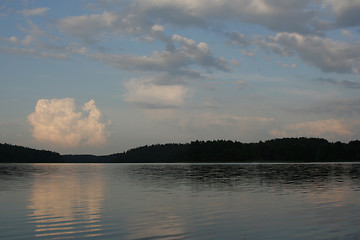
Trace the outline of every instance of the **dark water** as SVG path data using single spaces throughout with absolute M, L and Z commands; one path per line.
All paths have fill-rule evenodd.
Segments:
M 360 239 L 360 164 L 193 164 L 47 164 L 0 164 L 0 239 L 164 239 L 330 239 Z

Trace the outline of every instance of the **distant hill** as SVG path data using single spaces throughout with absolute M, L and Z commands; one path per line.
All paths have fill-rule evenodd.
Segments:
M 39 150 L 33 149 L 26 147 L 19 146 L 7 144 L 1 144 L 0 142 L 0 162 L 22 162 L 35 163 L 62 162 L 63 160 L 62 156 L 58 153 L 50 151 L 44 150 Z
M 60 155 L 59 153 L 43 150 L 36 150 L 24 147 L 5 144 L 0 144 L 0 162 L 49 162 L 53 163 L 57 162 L 70 163 L 151 163 L 202 162 L 206 163 L 219 162 L 338 162 L 355 161 L 360 162 L 360 141 L 357 140 L 346 143 L 337 142 L 333 143 L 321 138 L 303 138 L 286 138 L 269 140 L 264 142 L 252 143 L 244 143 L 224 140 L 206 141 L 194 141 L 190 143 L 182 144 L 176 144 L 172 143 L 138 147 L 125 152 L 102 156 L 88 155 Z

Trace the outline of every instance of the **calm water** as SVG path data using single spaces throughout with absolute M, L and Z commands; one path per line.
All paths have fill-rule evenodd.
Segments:
M 183 164 L 6 164 L 0 164 L 0 239 L 184 239 L 356 239 L 360 239 L 360 164 Z

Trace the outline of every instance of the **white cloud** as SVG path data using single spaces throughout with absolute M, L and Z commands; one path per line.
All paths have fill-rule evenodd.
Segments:
M 274 137 L 295 137 L 304 136 L 321 137 L 326 138 L 332 140 L 338 140 L 342 138 L 349 138 L 357 134 L 356 130 L 360 125 L 360 121 L 354 121 L 342 119 L 326 119 L 328 120 L 323 120 L 303 122 L 292 124 L 287 125 L 281 129 L 276 129 L 271 131 L 270 134 Z
M 160 25 L 155 24 L 157 25 L 152 26 L 152 30 L 154 31 L 158 31 L 163 32 L 164 31 L 164 27 Z
M 184 102 L 186 97 L 188 96 L 189 90 L 187 87 L 180 85 L 164 85 L 156 83 L 156 78 L 151 79 L 142 78 L 138 79 L 132 79 L 124 84 L 128 92 L 124 97 L 125 100 L 130 103 L 133 103 L 141 107 L 153 109 L 160 108 L 176 108 L 181 106 Z
M 37 141 L 45 143 L 51 143 L 61 147 L 70 148 L 76 147 L 82 145 L 96 146 L 105 143 L 107 135 L 105 128 L 106 124 L 100 122 L 101 118 L 101 112 L 96 108 L 94 99 L 88 102 L 82 107 L 83 112 L 77 112 L 74 99 L 70 98 L 65 98 L 63 99 L 39 99 L 35 107 L 35 111 L 28 116 L 28 120 L 33 128 L 33 136 Z
M 50 10 L 49 8 L 45 7 L 41 8 L 29 9 L 27 9 L 22 10 L 21 13 L 21 14 L 26 17 L 33 16 L 41 16 L 45 15 L 48 10 Z

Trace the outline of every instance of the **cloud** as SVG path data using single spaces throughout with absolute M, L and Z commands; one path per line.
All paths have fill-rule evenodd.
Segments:
M 354 121 L 342 119 L 326 119 L 328 120 L 323 120 L 303 122 L 292 124 L 287 125 L 281 129 L 276 129 L 271 131 L 270 134 L 274 137 L 297 137 L 301 136 L 322 137 L 332 140 L 337 140 L 340 138 L 349 138 L 357 134 L 356 130 L 360 125 L 360 121 Z
M 205 29 L 209 29 L 217 25 L 221 25 L 227 22 L 242 22 L 252 24 L 260 25 L 274 31 L 287 32 L 294 32 L 304 34 L 317 34 L 322 30 L 324 19 L 327 15 L 323 11 L 317 10 L 321 8 L 321 2 L 312 0 L 305 0 L 301 1 L 295 0 L 255 0 L 251 1 L 247 0 L 226 0 L 222 1 L 214 0 L 200 0 L 194 1 L 172 0 L 149 0 L 145 1 L 139 0 L 134 0 L 130 3 L 127 1 L 114 1 L 113 4 L 106 4 L 108 11 L 98 14 L 75 16 L 62 19 L 58 23 L 58 28 L 70 35 L 78 37 L 89 43 L 94 42 L 99 40 L 99 35 L 106 33 L 126 33 L 145 34 L 152 35 L 152 27 L 157 25 L 161 26 L 165 25 L 187 27 L 197 27 Z M 229 39 L 238 43 L 247 44 L 246 39 L 234 32 L 227 32 Z M 114 9 L 121 9 L 115 13 Z
M 343 0 L 339 1 L 335 0 L 323 0 L 323 3 L 324 7 L 330 7 L 332 11 L 332 12 L 335 16 L 335 23 L 332 24 L 336 27 L 354 27 L 359 26 L 360 22 L 360 14 L 359 16 L 360 8 L 360 2 L 357 0 Z
M 264 48 L 269 49 L 278 54 L 284 56 L 297 55 L 305 62 L 309 65 L 319 68 L 324 72 L 351 73 L 359 73 L 360 59 L 360 42 L 353 45 L 346 43 L 332 40 L 327 38 L 323 38 L 313 35 L 309 35 L 305 36 L 297 33 L 291 33 L 283 32 L 281 33 L 277 33 L 275 37 L 270 37 L 265 40 L 263 39 L 256 39 L 257 43 Z
M 236 85 L 237 85 L 239 90 L 242 89 L 248 85 L 248 83 L 242 80 L 238 80 L 232 83 Z
M 28 27 L 19 26 L 19 27 L 22 31 L 26 32 L 30 35 L 34 36 L 35 37 L 46 36 L 47 34 L 43 30 L 42 31 L 38 25 L 37 25 L 32 21 L 28 19 L 27 21 Z
M 107 11 L 97 14 L 74 16 L 61 19 L 55 24 L 60 31 L 69 35 L 80 39 L 87 44 L 92 44 L 97 42 L 107 35 L 114 35 L 133 34 L 141 38 L 141 35 L 147 35 L 142 39 L 149 39 L 149 37 L 155 37 L 163 41 L 167 41 L 163 34 L 163 26 L 156 24 L 152 24 L 145 16 L 137 14 L 136 12 L 131 11 L 126 7 L 124 7 L 124 12 Z
M 296 68 L 297 65 L 294 63 L 290 63 L 292 64 L 278 62 L 278 65 L 279 63 L 282 67 L 287 68 Z
M 347 30 L 343 30 L 345 29 L 341 30 L 342 35 L 346 37 L 352 37 L 353 36 L 351 32 Z
M 212 52 L 205 42 L 201 42 L 197 44 L 194 40 L 190 39 L 174 34 L 171 39 L 172 42 L 175 48 L 171 50 L 167 50 L 159 52 L 158 51 L 154 51 L 151 56 L 141 56 L 122 54 L 113 54 L 99 53 L 92 55 L 87 55 L 91 58 L 93 58 L 105 63 L 113 67 L 129 71 L 150 71 L 170 73 L 174 75 L 186 75 L 194 78 L 202 76 L 198 71 L 190 69 L 190 66 L 198 65 L 209 71 L 213 68 L 224 71 L 230 71 L 231 69 L 227 60 L 221 57 L 219 58 L 214 57 Z
M 28 45 L 34 42 L 35 40 L 35 39 L 32 35 L 29 35 L 25 36 L 25 37 L 21 42 L 21 44 L 26 45 Z
M 81 39 L 86 43 L 93 43 L 99 40 L 100 36 L 106 32 L 111 30 L 111 28 L 114 23 L 118 18 L 117 14 L 109 12 L 105 12 L 102 14 L 97 14 L 77 16 L 73 16 L 62 19 L 58 21 L 57 26 L 59 30 L 68 34 L 69 35 L 77 37 Z
M 214 21 L 239 21 L 248 23 L 259 24 L 275 31 L 293 31 L 301 33 L 309 33 L 314 32 L 314 26 L 318 21 L 318 12 L 312 10 L 307 6 L 313 1 L 309 0 L 300 1 L 294 0 L 255 0 L 251 1 L 245 0 L 226 0 L 222 1 L 214 0 L 200 0 L 194 1 L 172 0 L 149 0 L 147 1 L 135 0 L 132 9 L 137 9 L 137 11 L 143 15 L 152 17 L 155 19 L 160 19 L 164 22 L 170 23 L 185 27 L 193 26 L 206 28 Z
M 172 41 L 180 43 L 181 47 L 178 51 L 178 52 L 183 54 L 189 58 L 187 59 L 191 59 L 199 65 L 204 67 L 211 68 L 217 68 L 218 70 L 229 71 L 230 69 L 228 62 L 223 58 L 216 58 L 212 56 L 212 53 L 206 42 L 200 42 L 198 45 L 194 40 L 186 38 L 176 34 L 175 33 L 172 37 Z
M 40 51 L 37 50 L 32 48 L 24 48 L 10 47 L 0 46 L 0 53 L 7 54 L 15 55 L 28 56 L 39 57 L 44 58 L 63 59 L 67 59 L 68 57 L 66 54 L 62 53 L 56 53 Z
M 244 57 L 245 56 L 252 57 L 256 57 L 256 51 L 250 51 L 240 50 Z
M 40 42 L 40 40 L 44 40 L 46 38 L 50 38 L 48 34 L 44 31 L 40 29 L 40 27 L 30 20 L 28 18 L 27 22 L 28 26 L 26 27 L 19 25 L 19 28 L 23 31 L 27 33 L 27 34 L 22 41 L 20 41 L 21 44 L 26 46 L 31 44 L 36 45 L 34 44 Z M 17 43 L 18 41 L 19 40 L 15 41 L 12 43 Z
M 237 31 L 231 31 L 233 32 L 229 32 L 225 33 L 225 36 L 228 38 L 227 43 L 230 44 L 235 45 L 239 45 L 243 47 L 247 46 L 251 44 L 251 42 L 245 38 L 244 34 L 236 32 Z
M 84 105 L 81 112 L 77 112 L 74 99 L 70 98 L 66 98 L 62 99 L 39 99 L 35 107 L 35 111 L 28 116 L 28 120 L 33 128 L 33 136 L 37 141 L 45 143 L 51 143 L 66 148 L 73 148 L 82 145 L 96 146 L 106 143 L 107 132 L 105 131 L 106 124 L 100 122 L 101 118 L 101 113 L 95 105 L 95 101 L 91 100 Z
M 339 86 L 350 89 L 359 89 L 360 87 L 360 82 L 351 81 L 347 80 L 337 80 L 333 78 L 319 78 L 316 80 L 325 83 L 327 83 Z
M 27 9 L 22 10 L 21 13 L 21 14 L 26 17 L 33 16 L 41 16 L 45 15 L 48 10 L 50 10 L 49 8 L 45 7 L 41 8 L 29 9 Z
M 124 96 L 125 101 L 132 103 L 143 108 L 155 109 L 158 108 L 177 108 L 181 106 L 184 102 L 189 93 L 189 88 L 178 84 L 168 85 L 160 84 L 157 78 L 134 78 L 124 84 L 128 92 Z M 160 77 L 158 78 L 163 78 L 164 76 Z
M 15 44 L 19 42 L 19 40 L 16 36 L 8 37 L 10 38 L 4 37 L 0 35 L 0 40 L 3 41 L 10 43 Z
M 241 116 L 234 115 L 228 114 L 223 114 L 203 113 L 205 114 L 201 114 L 201 124 L 210 125 L 217 125 L 228 126 L 240 124 L 245 124 L 249 125 L 254 124 L 260 124 L 269 123 L 274 121 L 274 118 L 257 117 Z

